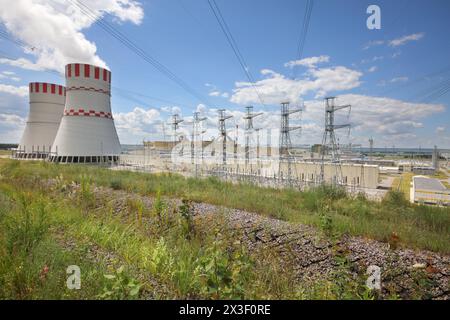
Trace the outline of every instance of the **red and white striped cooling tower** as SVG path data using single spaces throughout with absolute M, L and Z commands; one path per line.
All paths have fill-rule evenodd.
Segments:
M 25 129 L 16 153 L 16 157 L 21 158 L 46 158 L 50 151 L 53 142 L 57 133 L 64 110 L 65 98 L 66 91 L 64 86 L 48 83 L 33 82 L 29 84 L 29 100 L 30 106 L 28 118 Z
M 74 163 L 91 163 L 114 162 L 118 160 L 121 149 L 111 111 L 110 99 L 111 79 L 111 72 L 102 68 L 86 64 L 79 64 L 67 64 L 65 71 L 67 93 L 63 117 L 52 147 L 52 153 L 51 160 L 55 162 Z

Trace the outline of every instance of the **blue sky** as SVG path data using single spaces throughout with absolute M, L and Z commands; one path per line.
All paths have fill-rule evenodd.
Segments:
M 98 0 L 86 2 L 98 18 L 106 20 L 164 65 L 202 96 L 201 100 L 191 95 L 136 55 L 65 1 L 19 0 L 13 2 L 1 0 L 0 27 L 12 42 L 0 36 L 0 142 L 18 142 L 26 119 L 28 105 L 26 92 L 28 82 L 37 81 L 64 83 L 64 79 L 51 72 L 62 70 L 65 63 L 82 62 L 107 66 L 112 72 L 112 106 L 121 143 L 136 143 L 146 139 L 161 138 L 162 125 L 172 112 L 179 112 L 188 119 L 196 109 L 209 117 L 208 126 L 211 136 L 215 134 L 216 108 L 227 108 L 234 117 L 233 124 L 242 124 L 242 114 L 245 105 L 251 104 L 265 113 L 256 125 L 265 128 L 279 126 L 278 104 L 285 99 L 297 104 L 304 102 L 305 106 L 301 121 L 304 130 L 294 138 L 305 144 L 320 143 L 323 117 L 323 96 L 338 95 L 338 103 L 352 103 L 351 120 L 353 127 L 349 141 L 366 145 L 369 137 L 374 137 L 376 147 L 396 145 L 405 147 L 430 146 L 450 147 L 450 93 L 440 96 L 439 91 L 450 75 L 450 43 L 448 33 L 450 29 L 450 2 L 445 0 L 420 1 L 416 0 L 381 1 L 343 0 L 315 0 L 302 56 L 297 58 L 298 41 L 302 27 L 306 0 L 215 0 L 220 9 L 256 83 L 251 86 L 225 38 L 206 0 L 159 0 L 137 1 Z M 377 4 L 381 10 L 381 30 L 369 30 L 366 26 L 367 6 Z M 254 86 L 263 99 L 264 105 L 256 98 Z

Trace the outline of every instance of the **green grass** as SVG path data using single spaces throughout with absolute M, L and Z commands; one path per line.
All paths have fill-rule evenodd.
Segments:
M 396 177 L 393 182 L 392 185 L 392 190 L 397 191 L 398 191 L 404 194 L 405 198 L 405 199 L 409 201 L 410 197 L 410 190 L 411 186 L 412 178 L 415 175 L 412 173 L 403 173 L 400 177 Z
M 68 299 L 84 299 L 92 297 L 94 293 L 101 290 L 104 285 L 103 273 L 107 273 L 103 264 L 95 264 L 85 259 L 83 246 L 79 246 L 70 251 L 65 249 L 55 241 L 53 226 L 57 222 L 49 212 L 53 212 L 53 206 L 44 204 L 49 200 L 30 192 L 22 193 L 2 184 L 0 194 L 0 299 Z M 77 265 L 84 271 L 83 278 L 82 290 L 69 290 L 65 285 L 67 276 L 66 270 L 69 265 Z
M 11 151 L 9 150 L 0 150 L 0 156 L 5 155 L 11 155 Z
M 363 287 L 363 282 L 346 277 L 345 270 L 335 275 L 341 280 L 337 284 L 328 280 L 300 283 L 294 279 L 289 265 L 281 267 L 274 251 L 267 249 L 248 253 L 236 239 L 241 238 L 233 231 L 224 230 L 220 214 L 194 223 L 188 218 L 192 215 L 189 202 L 184 202 L 177 212 L 169 216 L 168 208 L 162 199 L 155 206 L 154 210 L 145 210 L 137 200 L 127 202 L 127 207 L 118 212 L 107 200 L 95 196 L 92 183 L 96 180 L 95 175 L 88 175 L 90 168 L 74 167 L 61 167 L 30 163 L 33 173 L 23 175 L 22 169 L 30 167 L 18 162 L 1 162 L 0 182 L 0 299 L 141 299 L 148 298 L 171 299 L 175 298 L 234 299 L 319 299 L 372 298 Z M 40 177 L 51 171 L 55 172 L 61 168 L 65 175 L 71 170 L 87 169 L 80 178 L 81 188 L 76 194 L 68 193 L 65 180 L 60 177 L 55 185 L 50 186 Z M 66 289 L 66 268 L 70 265 L 77 265 L 81 268 L 82 287 L 79 291 Z M 107 172 L 100 171 L 101 178 Z
M 331 225 L 333 232 L 363 236 L 387 242 L 394 232 L 399 238 L 399 243 L 412 248 L 426 249 L 438 252 L 449 253 L 450 208 L 429 207 L 411 204 L 406 199 L 406 191 L 409 196 L 409 185 L 412 174 L 405 174 L 400 186 L 400 190 L 405 197 L 396 197 L 396 191 L 391 192 L 388 198 L 381 202 L 370 201 L 362 197 L 351 197 L 344 192 L 329 188 L 320 188 L 303 192 L 287 189 L 260 188 L 249 184 L 235 184 L 222 182 L 215 178 L 200 179 L 188 178 L 175 174 L 146 174 L 123 171 L 113 171 L 102 168 L 78 165 L 59 165 L 42 162 L 25 162 L 3 159 L 0 163 L 0 174 L 13 179 L 39 180 L 58 177 L 67 183 L 74 181 L 79 183 L 86 178 L 98 185 L 146 195 L 156 195 L 158 191 L 165 196 L 176 197 L 246 210 L 292 222 L 307 224 L 323 228 L 324 214 L 330 219 L 327 228 Z
M 24 162 L 2 159 L 0 163 L 0 174 L 13 179 L 39 180 L 58 177 L 67 183 L 74 181 L 79 183 L 88 178 L 94 184 L 146 195 L 156 195 L 158 191 L 165 196 L 176 197 L 246 210 L 296 223 L 303 223 L 323 228 L 323 212 L 330 219 L 333 232 L 364 236 L 387 242 L 394 232 L 399 238 L 400 244 L 410 247 L 449 253 L 450 208 L 429 207 L 410 204 L 405 197 L 398 198 L 395 191 L 390 193 L 388 198 L 381 202 L 370 201 L 362 197 L 351 197 L 344 192 L 330 188 L 321 188 L 303 192 L 287 189 L 260 188 L 249 184 L 235 184 L 222 182 L 215 178 L 200 179 L 186 178 L 176 174 L 146 174 L 123 171 L 113 171 L 102 168 L 78 165 L 57 165 L 44 162 Z M 409 182 L 412 175 L 405 174 L 399 190 L 409 194 Z

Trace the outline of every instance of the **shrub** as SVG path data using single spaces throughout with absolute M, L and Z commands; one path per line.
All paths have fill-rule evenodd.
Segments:
M 183 219 L 181 223 L 182 229 L 186 239 L 191 240 L 192 236 L 194 233 L 193 212 L 192 205 L 191 201 L 190 201 L 186 199 L 182 199 L 182 204 L 178 209 L 180 214 Z
M 199 259 L 199 264 L 197 271 L 200 275 L 202 283 L 201 288 L 202 293 L 209 297 L 216 298 L 240 299 L 244 298 L 244 287 L 247 281 L 246 277 L 249 273 L 252 267 L 250 260 L 244 251 L 242 246 L 231 252 L 224 250 L 223 242 L 216 239 L 211 245 L 207 247 L 204 254 Z

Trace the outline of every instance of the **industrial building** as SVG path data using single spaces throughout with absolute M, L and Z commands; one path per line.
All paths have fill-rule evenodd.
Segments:
M 448 206 L 450 205 L 450 192 L 438 179 L 430 178 L 422 176 L 413 176 L 412 183 L 410 195 L 412 203 L 428 204 Z
M 322 144 L 315 145 L 311 150 L 293 148 L 289 132 L 300 128 L 289 125 L 289 115 L 300 112 L 301 108 L 289 108 L 289 103 L 285 102 L 281 104 L 280 121 L 281 125 L 279 131 L 272 129 L 263 130 L 253 128 L 253 119 L 262 113 L 254 113 L 252 107 L 246 107 L 245 120 L 244 140 L 240 142 L 237 128 L 234 136 L 229 136 L 225 121 L 231 118 L 224 109 L 219 109 L 218 136 L 206 142 L 201 138 L 200 121 L 206 120 L 195 113 L 190 140 L 184 137 L 180 140 L 177 131 L 183 119 L 177 115 L 172 116 L 173 141 L 145 141 L 142 149 L 121 155 L 121 148 L 111 112 L 111 71 L 87 64 L 72 63 L 65 67 L 66 88 L 52 84 L 30 83 L 30 111 L 29 120 L 17 153 L 17 157 L 45 158 L 36 152 L 45 152 L 51 161 L 63 163 L 116 164 L 162 170 L 185 172 L 189 174 L 214 175 L 234 179 L 246 179 L 250 181 L 266 182 L 270 185 L 295 185 L 301 187 L 314 186 L 322 184 L 339 185 L 349 188 L 362 189 L 377 189 L 380 181 L 380 164 L 392 168 L 397 163 L 392 160 L 364 159 L 351 154 L 341 159 L 342 150 L 336 141 L 335 130 L 349 127 L 349 124 L 334 124 L 334 113 L 351 107 L 335 105 L 335 97 L 325 98 L 325 129 Z M 413 165 L 409 162 L 398 164 L 397 171 L 427 172 L 436 169 L 438 153 L 436 148 L 433 154 L 433 166 L 422 166 L 417 162 Z
M 65 100 L 66 90 L 63 86 L 51 83 L 33 82 L 29 84 L 29 112 L 27 122 L 21 139 L 18 147 L 14 155 L 17 159 L 43 159 L 47 157 L 50 151 L 63 115 Z
M 121 148 L 112 115 L 110 102 L 111 90 L 111 72 L 106 69 L 87 64 L 72 63 L 65 66 L 66 90 L 66 98 L 63 116 L 51 150 L 51 161 L 66 163 L 116 163 L 121 152 Z

